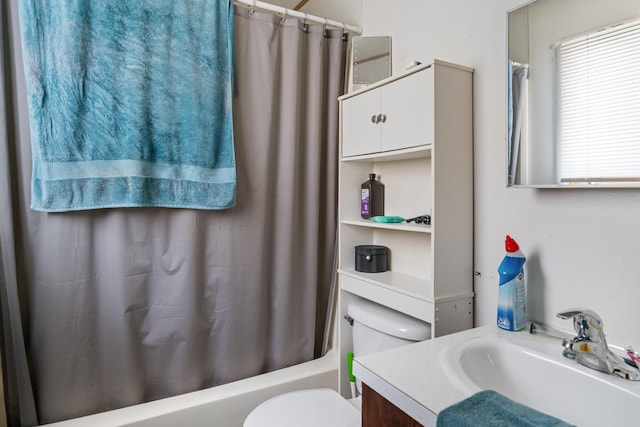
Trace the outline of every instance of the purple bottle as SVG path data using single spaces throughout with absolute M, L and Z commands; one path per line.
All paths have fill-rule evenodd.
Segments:
M 384 216 L 384 185 L 375 179 L 377 174 L 371 173 L 369 176 L 369 180 L 363 183 L 361 187 L 361 218 L 368 219 L 375 216 Z

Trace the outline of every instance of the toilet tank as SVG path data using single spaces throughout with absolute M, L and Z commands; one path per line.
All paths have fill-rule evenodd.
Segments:
M 361 356 L 366 354 L 373 353 L 419 341 L 431 338 L 431 328 L 430 324 L 367 300 L 357 300 L 348 305 L 348 314 L 353 320 L 353 348 L 354 356 Z

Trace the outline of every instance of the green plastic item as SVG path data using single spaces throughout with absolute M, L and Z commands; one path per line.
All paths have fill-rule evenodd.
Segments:
M 350 382 L 354 382 L 357 380 L 356 379 L 352 372 L 352 367 L 354 355 L 353 352 L 348 352 L 346 356 L 347 356 L 347 365 L 349 378 Z
M 376 216 L 369 218 L 371 221 L 383 223 L 397 223 L 404 222 L 405 218 L 398 216 Z

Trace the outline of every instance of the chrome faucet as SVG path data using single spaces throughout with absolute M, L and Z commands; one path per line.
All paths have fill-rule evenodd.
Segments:
M 564 348 L 562 355 L 590 368 L 633 381 L 640 381 L 640 368 L 632 361 L 627 362 L 621 357 L 613 353 L 609 348 L 606 341 L 601 318 L 592 310 L 581 308 L 575 308 L 558 313 L 557 317 L 564 319 L 572 318 L 574 328 L 577 334 L 574 338 L 565 338 L 562 344 Z

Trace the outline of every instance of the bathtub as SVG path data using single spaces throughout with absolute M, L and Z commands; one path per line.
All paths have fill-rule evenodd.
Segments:
M 301 364 L 238 381 L 194 392 L 115 410 L 55 423 L 47 424 L 47 427 L 203 427 L 240 427 L 248 414 L 260 403 L 272 397 L 285 392 L 309 388 L 325 387 L 337 390 L 338 384 L 338 362 L 337 350 L 332 349 L 323 357 Z

